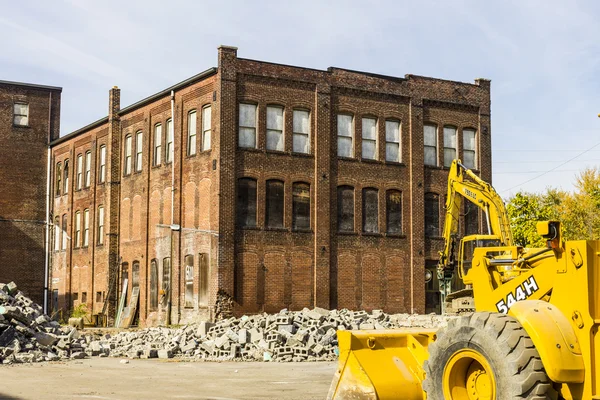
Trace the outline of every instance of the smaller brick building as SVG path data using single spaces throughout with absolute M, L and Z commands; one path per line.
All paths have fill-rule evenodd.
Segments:
M 45 270 L 46 256 L 45 258 L 46 207 L 47 201 L 46 190 L 48 175 L 49 143 L 59 137 L 61 88 L 25 83 L 0 81 L 0 181 L 2 185 L 0 192 L 0 282 L 6 283 L 13 281 L 36 302 L 42 304 L 44 298 Z
M 115 318 L 118 302 L 134 305 L 141 324 L 178 323 L 237 314 L 309 307 L 364 309 L 381 308 L 389 312 L 433 312 L 438 305 L 436 282 L 425 283 L 425 268 L 433 268 L 442 245 L 443 205 L 449 161 L 459 156 L 487 181 L 491 179 L 490 82 L 481 78 L 470 84 L 411 75 L 400 78 L 336 68 L 317 70 L 239 58 L 235 47 L 220 46 L 217 66 L 122 109 L 119 88 L 110 89 L 108 116 L 52 142 L 54 228 L 52 262 L 53 308 L 67 310 L 84 302 L 92 314 Z M 466 209 L 462 232 L 478 230 L 480 223 L 477 211 Z

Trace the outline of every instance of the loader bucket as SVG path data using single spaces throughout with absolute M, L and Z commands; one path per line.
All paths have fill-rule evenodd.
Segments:
M 328 394 L 327 400 L 391 399 L 416 400 L 422 400 L 426 398 L 421 385 L 425 377 L 423 366 L 424 361 L 428 358 L 427 346 L 435 340 L 435 330 L 409 329 L 345 331 L 337 331 L 340 355 L 338 366 Z

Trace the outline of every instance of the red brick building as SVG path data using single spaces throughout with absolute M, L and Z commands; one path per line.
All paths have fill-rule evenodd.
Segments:
M 0 81 L 0 180 L 2 187 L 0 194 L 0 282 L 5 283 L 15 281 L 19 288 L 40 304 L 44 300 L 46 254 L 45 249 L 46 215 L 49 147 L 49 143 L 59 137 L 59 132 L 61 88 L 17 82 Z
M 93 315 L 103 313 L 112 319 L 120 298 L 131 301 L 130 293 L 139 292 L 138 316 L 141 324 L 180 323 L 225 315 L 310 307 L 365 309 L 381 308 L 390 312 L 422 312 L 435 309 L 435 294 L 426 305 L 425 265 L 431 266 L 443 244 L 441 233 L 448 161 L 457 156 L 471 164 L 487 181 L 491 179 L 490 82 L 481 78 L 470 84 L 410 75 L 400 78 L 335 68 L 317 70 L 238 58 L 236 48 L 220 46 L 217 66 L 122 109 L 118 87 L 110 90 L 108 116 L 52 142 L 54 231 L 52 259 L 52 285 L 55 309 L 68 309 L 84 302 Z M 465 226 L 477 228 L 477 218 L 467 218 Z

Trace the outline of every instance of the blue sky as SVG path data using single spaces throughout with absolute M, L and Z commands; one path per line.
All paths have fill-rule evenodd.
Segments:
M 519 190 L 540 191 L 549 186 L 571 190 L 577 171 L 600 164 L 600 23 L 600 2 L 594 1 L 369 1 L 154 1 L 112 1 L 41 0 L 3 3 L 0 18 L 0 79 L 63 86 L 61 134 L 66 134 L 108 114 L 108 89 L 117 84 L 122 90 L 122 107 L 215 65 L 218 44 L 239 46 L 238 56 L 242 57 L 322 69 L 333 66 L 397 76 L 409 73 L 470 82 L 479 77 L 492 79 L 493 184 L 505 198 Z

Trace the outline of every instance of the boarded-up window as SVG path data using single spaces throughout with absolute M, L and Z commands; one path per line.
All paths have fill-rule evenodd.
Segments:
M 353 116 L 351 115 L 340 114 L 337 118 L 337 134 L 338 138 L 337 143 L 338 150 L 337 153 L 339 157 L 354 157 L 353 140 Z
M 310 153 L 310 138 L 309 111 L 301 110 L 293 110 L 293 152 L 302 153 Z
M 85 154 L 85 168 L 84 185 L 85 187 L 89 187 L 91 183 L 91 153 L 92 152 L 88 151 Z
M 400 122 L 393 120 L 386 120 L 386 161 L 395 162 L 401 162 L 402 160 L 401 154 L 400 137 Z
M 80 153 L 77 157 L 77 168 L 76 183 L 76 187 L 78 191 L 82 188 L 82 184 L 83 164 L 83 157 Z
M 237 213 L 237 225 L 243 227 L 256 227 L 256 214 L 257 192 L 257 183 L 255 179 L 249 178 L 238 178 L 237 203 L 236 202 Z
M 377 120 L 374 118 L 362 118 L 362 158 L 366 159 L 377 160 Z
M 154 146 L 153 165 L 156 166 L 160 165 L 162 161 L 161 162 L 162 150 L 162 125 L 160 124 L 156 124 L 154 128 Z
M 105 182 L 106 172 L 106 147 L 107 146 L 104 145 L 100 146 L 100 150 L 99 160 L 100 158 L 99 167 L 99 183 L 103 183 Z
M 69 161 L 68 159 L 64 161 L 64 172 L 63 176 L 64 184 L 64 188 L 63 193 L 66 194 L 68 193 L 69 189 Z
M 171 275 L 171 259 L 169 258 L 164 258 L 163 261 L 163 266 L 162 287 L 165 294 L 170 296 L 171 283 L 170 279 Z
M 443 130 L 444 136 L 444 167 L 450 167 L 453 161 L 456 157 L 457 152 L 456 151 L 456 134 L 457 128 L 450 126 L 445 126 Z
M 437 158 L 437 126 L 429 124 L 425 124 L 424 127 L 424 165 L 436 166 L 438 165 Z
M 293 184 L 292 195 L 292 229 L 297 230 L 306 230 L 310 229 L 310 188 L 309 184 L 301 182 L 296 182 Z
M 267 106 L 267 141 L 266 146 L 268 150 L 284 151 L 283 121 L 283 108 L 275 106 Z
M 67 246 L 68 235 L 67 234 L 67 214 L 63 214 L 62 219 L 62 233 L 61 231 L 62 239 L 62 250 L 66 250 Z
M 266 194 L 267 198 L 266 213 L 266 226 L 270 228 L 283 228 L 284 200 L 284 184 L 282 181 L 274 180 L 268 180 L 266 183 Z
M 149 306 L 150 310 L 156 310 L 158 306 L 158 263 L 156 259 L 152 259 L 150 266 L 150 282 L 149 286 L 150 292 L 149 297 L 150 301 Z
M 209 257 L 208 253 L 200 253 L 199 256 L 199 307 L 208 307 L 209 270 L 210 266 L 209 261 Z
M 174 127 L 172 119 L 168 119 L 166 122 L 166 136 L 167 134 L 166 143 L 166 163 L 170 163 L 173 162 L 174 156 Z
M 439 228 L 439 195 L 434 193 L 425 193 L 425 236 L 430 237 L 435 237 L 440 235 Z
M 239 104 L 239 147 L 250 148 L 257 148 L 256 133 L 256 105 L 250 104 Z
M 362 215 L 363 219 L 363 232 L 370 233 L 379 233 L 378 224 L 378 190 L 374 188 L 365 188 L 362 193 L 363 197 L 363 211 Z
M 62 181 L 62 165 L 60 162 L 56 164 L 55 172 L 56 178 L 56 196 L 60 196 L 61 195 Z
M 471 235 L 479 233 L 479 207 L 471 202 L 469 201 L 465 201 L 465 235 Z
M 142 171 L 143 163 L 143 133 L 142 131 L 138 131 L 137 133 L 136 131 L 136 152 L 135 171 L 138 172 Z
M 196 139 L 197 135 L 197 130 L 196 123 L 197 121 L 196 110 L 191 110 L 188 114 L 188 138 L 187 155 L 191 156 L 196 154 L 197 143 Z
M 82 246 L 86 248 L 89 244 L 89 221 L 90 223 L 89 214 L 89 209 L 85 209 L 83 215 L 83 239 Z
M 463 129 L 463 164 L 468 168 L 473 169 L 477 167 L 476 146 L 476 131 L 473 129 Z
M 133 136 L 129 135 L 125 138 L 125 150 L 124 148 L 125 156 L 123 170 L 124 171 L 124 175 L 128 175 L 131 173 L 132 161 L 132 137 Z
M 185 264 L 185 308 L 194 308 L 193 302 L 194 276 L 194 255 L 186 255 L 184 260 Z
M 140 262 L 135 260 L 132 264 L 132 280 L 131 285 L 132 283 L 132 288 L 139 287 L 140 281 Z
M 78 211 L 75 214 L 75 231 L 73 247 L 76 248 L 80 246 L 81 232 L 81 213 L 82 212 Z
M 102 205 L 98 207 L 98 220 L 97 225 L 98 223 L 98 228 L 97 237 L 98 235 L 97 242 L 101 246 L 104 242 L 104 208 Z
M 119 300 L 123 294 L 122 292 L 125 281 L 127 280 L 129 286 L 129 263 L 126 262 L 121 264 L 121 276 L 119 288 Z M 129 292 L 130 291 L 126 291 L 124 295 L 124 304 L 128 304 L 127 303 Z
M 211 149 L 211 128 L 212 124 L 211 119 L 211 106 L 205 106 L 202 111 L 202 151 L 206 151 Z
M 396 190 L 388 190 L 386 193 L 386 216 L 387 234 L 402 234 L 402 195 L 400 191 Z
M 338 230 L 341 232 L 354 232 L 354 188 L 350 186 L 341 186 L 337 188 L 338 226 Z

